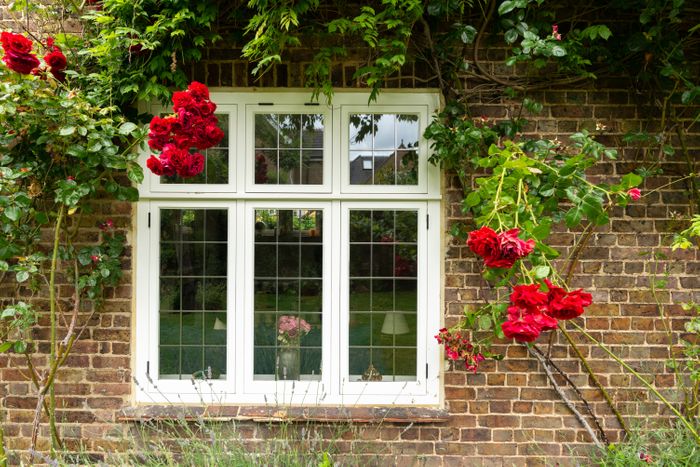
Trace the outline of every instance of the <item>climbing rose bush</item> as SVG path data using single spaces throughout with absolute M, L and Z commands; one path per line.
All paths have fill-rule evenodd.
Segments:
M 218 120 L 214 113 L 217 105 L 211 102 L 208 88 L 204 84 L 194 81 L 188 87 L 186 91 L 175 92 L 172 97 L 173 109 L 174 113 L 165 117 L 154 116 L 150 123 L 148 145 L 152 150 L 161 152 L 158 156 L 152 155 L 147 161 L 147 166 L 152 173 L 159 176 L 173 176 L 177 175 L 183 178 L 190 178 L 199 174 L 204 170 L 205 162 L 204 156 L 198 152 L 190 152 L 192 147 L 198 150 L 204 150 L 219 144 L 225 135 L 218 125 Z
M 443 344 L 448 360 L 464 359 L 469 369 L 473 370 L 472 354 L 497 359 L 504 358 L 490 350 L 494 340 L 511 339 L 521 343 L 533 343 L 545 332 L 564 328 L 560 322 L 580 317 L 592 303 L 592 295 L 580 289 L 570 291 L 567 286 L 572 273 L 559 274 L 554 261 L 560 253 L 546 243 L 556 223 L 574 230 L 585 222 L 589 229 L 610 223 L 608 211 L 614 206 L 623 206 L 642 197 L 638 187 L 643 181 L 643 176 L 633 173 L 626 174 L 616 181 L 611 177 L 603 183 L 595 184 L 587 179 L 587 170 L 603 158 L 615 159 L 616 151 L 597 143 L 587 131 L 569 135 L 570 144 L 563 146 L 560 141 L 540 140 L 497 140 L 493 129 L 486 129 L 484 120 L 477 124 L 454 119 L 446 112 L 426 130 L 425 136 L 433 141 L 433 160 L 453 168 L 458 174 L 465 190 L 463 212 L 471 214 L 477 229 L 465 230 L 463 224 L 455 223 L 450 232 L 456 238 L 464 238 L 469 249 L 483 261 L 481 275 L 490 290 L 507 294 L 507 300 L 493 299 L 486 293 L 483 305 L 465 305 L 463 315 L 459 321 L 435 336 L 439 344 Z M 482 151 L 463 144 L 477 131 L 493 143 Z M 467 179 L 467 162 L 484 175 Z M 448 336 L 460 333 L 460 341 L 450 340 Z M 463 157 L 466 150 L 472 159 Z

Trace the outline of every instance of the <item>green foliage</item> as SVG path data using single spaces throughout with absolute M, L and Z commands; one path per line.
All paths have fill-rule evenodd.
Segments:
M 663 426 L 649 429 L 638 428 L 628 435 L 625 441 L 608 446 L 604 451 L 594 453 L 592 460 L 595 464 L 604 467 L 639 467 L 651 465 L 682 467 L 688 467 L 700 465 L 700 452 L 697 442 L 691 432 L 681 422 L 668 427 Z
M 469 118 L 464 106 L 452 101 L 431 123 L 423 135 L 431 141 L 431 162 L 457 174 L 464 190 L 463 211 L 472 215 L 477 228 L 487 226 L 498 232 L 519 228 L 519 238 L 534 240 L 535 250 L 509 269 L 483 268 L 483 278 L 495 287 L 511 287 L 515 284 L 542 283 L 546 277 L 557 282 L 563 281 L 552 262 L 560 253 L 546 243 L 553 225 L 562 222 L 569 228 L 577 228 L 584 222 L 591 226 L 609 224 L 608 210 L 616 204 L 624 205 L 629 201 L 628 190 L 641 184 L 644 178 L 634 173 L 625 174 L 615 185 L 594 184 L 587 179 L 586 171 L 602 159 L 616 159 L 617 152 L 599 143 L 586 131 L 572 134 L 568 147 L 556 141 L 540 139 L 518 139 L 518 132 L 527 121 L 521 119 L 509 120 L 490 125 L 487 118 Z M 491 339 L 504 337 L 501 326 L 506 317 L 507 302 L 488 302 L 476 310 L 465 310 L 464 320 L 457 327 L 480 332 L 473 343 L 484 355 L 493 356 L 489 351 Z M 467 233 L 463 225 L 455 224 L 450 234 L 464 240 Z M 534 114 L 541 109 L 541 104 L 525 99 L 522 105 Z M 472 180 L 473 173 L 481 175 Z
M 188 80 L 181 65 L 195 63 L 201 59 L 203 49 L 221 38 L 212 28 L 219 15 L 218 3 L 205 0 L 103 0 L 100 8 L 85 7 L 81 10 L 90 40 L 89 48 L 80 52 L 84 59 L 85 72 L 94 71 L 82 77 L 84 89 L 92 87 L 107 102 L 122 106 L 136 102 L 158 100 L 165 102 L 170 98 L 170 87 L 186 88 Z
M 66 214 L 79 220 L 79 213 L 88 210 L 87 202 L 108 192 L 112 199 L 134 201 L 139 194 L 131 184 L 140 182 L 144 176 L 134 149 L 145 136 L 145 130 L 128 121 L 112 108 L 98 105 L 94 96 L 51 79 L 34 76 L 21 76 L 1 66 L 0 71 L 0 144 L 4 149 L 0 158 L 0 230 L 0 280 L 8 279 L 36 293 L 49 282 L 46 277 L 51 267 L 51 258 L 40 245 L 41 230 L 46 228 L 63 229 L 58 220 Z M 121 274 L 121 256 L 125 238 L 109 236 L 104 232 L 105 243 L 90 248 L 90 254 L 99 256 L 99 261 L 84 261 L 85 252 L 75 252 L 68 237 L 62 248 L 61 259 L 69 262 L 80 258 L 76 294 L 98 302 L 105 286 L 115 285 Z M 0 312 L 0 350 L 20 352 L 28 351 L 31 340 L 29 331 L 35 320 L 34 303 L 28 301 L 7 302 Z
M 306 0 L 277 2 L 265 0 L 251 0 L 248 5 L 255 13 L 246 26 L 246 32 L 254 36 L 243 48 L 243 56 L 253 62 L 257 62 L 252 74 L 259 74 L 269 70 L 272 65 L 280 61 L 283 51 L 287 48 L 301 45 L 299 38 L 294 34 L 294 30 L 299 26 L 300 17 L 319 6 L 319 0 Z
M 693 246 L 692 240 L 690 239 L 700 237 L 700 215 L 695 215 L 691 220 L 691 225 L 686 229 L 679 233 L 674 235 L 672 245 L 672 250 L 681 249 L 686 249 Z

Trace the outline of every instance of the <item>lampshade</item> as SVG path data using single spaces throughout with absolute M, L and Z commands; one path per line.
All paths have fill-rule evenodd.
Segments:
M 395 335 L 406 334 L 410 332 L 407 322 L 403 313 L 389 312 L 385 315 L 384 322 L 380 333 Z
M 215 320 L 213 327 L 214 330 L 226 330 L 226 324 L 217 317 Z

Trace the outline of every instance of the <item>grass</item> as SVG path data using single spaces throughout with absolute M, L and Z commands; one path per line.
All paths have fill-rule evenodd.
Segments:
M 594 464 L 605 467 L 622 467 L 655 465 L 659 466 L 692 467 L 700 465 L 700 447 L 690 432 L 684 425 L 678 423 L 672 427 L 640 428 L 635 429 L 624 442 L 611 445 L 603 452 L 593 457 Z

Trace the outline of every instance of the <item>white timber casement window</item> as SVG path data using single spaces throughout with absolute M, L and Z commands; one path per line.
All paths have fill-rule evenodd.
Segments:
M 134 373 L 136 402 L 331 405 L 440 405 L 439 348 L 433 336 L 440 327 L 442 308 L 442 257 L 440 171 L 428 163 L 429 143 L 421 137 L 439 103 L 437 92 L 386 92 L 369 105 L 367 92 L 337 92 L 331 105 L 313 103 L 309 91 L 211 92 L 225 136 L 219 147 L 207 150 L 205 172 L 187 180 L 146 175 L 136 213 Z M 154 115 L 168 111 L 155 105 L 147 109 Z

